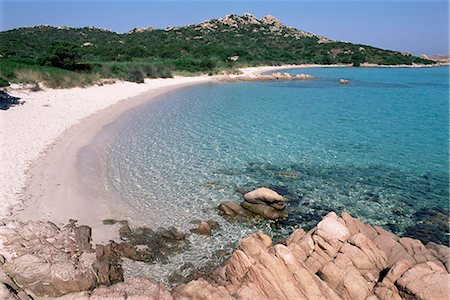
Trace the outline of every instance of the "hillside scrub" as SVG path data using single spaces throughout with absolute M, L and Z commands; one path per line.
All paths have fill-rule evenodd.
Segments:
M 229 15 L 223 18 L 206 21 L 198 24 L 175 28 L 148 30 L 133 30 L 128 33 L 120 34 L 106 30 L 91 27 L 77 28 L 42 26 L 16 29 L 0 32 L 0 84 L 11 82 L 20 82 L 24 79 L 16 77 L 16 70 L 27 69 L 45 73 L 47 82 L 52 75 L 60 78 L 53 83 L 61 82 L 65 86 L 69 84 L 66 80 L 60 80 L 62 75 L 75 78 L 74 85 L 85 84 L 76 77 L 91 75 L 95 78 L 115 78 L 142 82 L 142 78 L 172 77 L 173 72 L 187 74 L 214 74 L 247 66 L 294 64 L 351 64 L 358 66 L 363 63 L 390 65 L 433 64 L 433 61 L 393 51 L 332 40 L 294 28 L 285 26 L 273 17 L 265 17 L 259 20 L 248 14 L 243 16 Z M 66 73 L 57 72 L 63 69 Z

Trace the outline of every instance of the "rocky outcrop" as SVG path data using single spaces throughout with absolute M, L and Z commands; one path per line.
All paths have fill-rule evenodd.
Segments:
M 2 268 L 5 274 L 12 278 L 17 285 L 37 296 L 58 296 L 68 293 L 93 289 L 97 284 L 97 275 L 91 267 L 96 258 L 90 243 L 90 228 L 86 226 L 76 226 L 75 221 L 71 219 L 71 222 L 61 230 L 54 224 L 50 222 L 29 222 L 25 223 L 13 222 L 0 227 L 0 236 L 2 237 L 5 255 L 7 259 Z M 8 283 L 3 281 L 4 285 Z
M 219 207 L 219 212 L 221 215 L 233 217 L 239 216 L 240 217 L 249 217 L 252 213 L 268 219 L 281 219 L 287 217 L 287 214 L 283 212 L 284 208 L 286 207 L 286 203 L 283 197 L 276 192 L 267 188 L 262 187 L 247 193 L 244 196 L 244 201 L 239 205 L 231 201 L 224 201 Z
M 266 74 L 262 74 L 240 75 L 224 75 L 217 78 L 218 81 L 225 82 L 229 82 L 250 81 L 261 81 L 284 80 L 310 80 L 315 78 L 308 74 L 301 73 L 294 76 L 288 73 L 283 73 L 277 72 L 268 75 Z
M 133 28 L 132 30 L 128 31 L 128 34 L 140 33 L 148 31 L 152 31 L 155 29 L 151 27 L 139 27 L 137 28 Z
M 276 192 L 267 188 L 262 187 L 248 193 L 244 194 L 244 200 L 241 204 L 242 207 L 254 213 L 262 216 L 269 219 L 279 219 L 287 217 L 287 214 L 282 211 L 286 207 L 286 203 L 283 197 Z
M 114 283 L 110 276 L 91 283 L 90 274 L 100 277 L 99 271 L 89 271 L 81 261 L 87 262 L 83 256 L 91 256 L 92 265 L 106 259 L 113 266 L 118 260 L 118 244 L 96 247 L 95 254 L 90 252 L 86 242 L 88 230 L 82 229 L 73 222 L 61 230 L 53 224 L 42 222 L 0 226 L 0 232 L 7 255 L 4 259 L 0 256 L 0 299 L 29 299 L 25 291 L 38 295 L 54 295 L 68 293 L 60 299 L 96 300 L 101 299 L 294 299 L 434 299 L 447 299 L 450 294 L 450 275 L 448 269 L 449 247 L 430 243 L 425 246 L 420 241 L 409 238 L 400 238 L 378 226 L 372 227 L 344 212 L 340 217 L 332 212 L 323 218 L 316 227 L 307 232 L 298 228 L 281 244 L 273 244 L 270 237 L 260 232 L 253 233 L 241 240 L 228 262 L 208 276 L 180 285 L 170 292 L 161 283 L 145 278 L 134 278 L 124 283 Z M 268 192 L 258 191 L 245 197 L 251 201 L 280 201 L 279 195 Z M 90 291 L 81 292 L 83 287 Z M 77 238 L 77 232 L 83 236 Z M 76 276 L 82 273 L 84 277 Z
M 235 216 L 247 217 L 251 215 L 251 213 L 240 205 L 232 201 L 224 201 L 226 202 L 222 202 L 219 206 L 219 214 L 229 217 L 237 217 Z
M 221 18 L 203 21 L 199 24 L 189 26 L 181 27 L 182 28 L 188 27 L 198 31 L 205 32 L 227 31 L 230 32 L 246 31 L 257 32 L 263 34 L 271 34 L 285 37 L 291 37 L 297 39 L 308 37 L 311 38 L 317 38 L 322 43 L 333 42 L 330 39 L 304 31 L 296 28 L 283 25 L 278 19 L 270 15 L 265 16 L 258 20 L 253 14 L 246 13 L 241 16 L 234 14 L 229 14 Z
M 449 247 L 430 245 L 430 250 L 419 241 L 406 238 L 400 238 L 380 228 L 367 225 L 345 213 L 340 217 L 331 212 L 314 228 L 307 233 L 300 229 L 295 230 L 286 240 L 286 244 L 273 245 L 269 237 L 259 232 L 250 235 L 240 241 L 238 247 L 227 264 L 214 272 L 214 281 L 196 280 L 180 286 L 176 290 L 176 295 L 182 299 L 209 299 L 204 293 L 205 290 L 224 299 L 431 299 L 447 299 L 450 294 L 450 275 L 441 260 L 448 256 Z
M 173 297 L 163 284 L 146 278 L 141 277 L 137 277 L 132 279 L 125 283 L 120 283 L 107 287 L 100 287 L 94 290 L 89 298 L 91 300 L 97 300 L 112 299 L 119 300 L 134 299 L 157 300 L 173 300 Z

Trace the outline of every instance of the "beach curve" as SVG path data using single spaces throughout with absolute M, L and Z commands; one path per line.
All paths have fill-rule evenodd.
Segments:
M 206 83 L 215 80 L 215 76 L 202 75 L 191 77 L 178 77 L 167 79 L 147 79 L 143 85 L 129 82 L 119 82 L 109 85 L 57 90 L 52 89 L 36 92 L 30 92 L 23 89 L 9 90 L 10 94 L 24 100 L 25 104 L 0 113 L 2 149 L 1 157 L 0 204 L 0 218 L 18 218 L 24 221 L 33 220 L 50 220 L 60 225 L 71 219 L 76 219 L 81 223 L 91 226 L 94 232 L 93 241 L 101 243 L 117 238 L 117 228 L 113 226 L 102 226 L 101 221 L 110 217 L 117 216 L 117 211 L 111 211 L 111 205 L 107 205 L 106 200 L 92 199 L 91 195 L 98 195 L 99 191 L 89 191 L 82 185 L 83 179 L 72 181 L 77 175 L 75 168 L 80 150 L 89 144 L 106 125 L 112 122 L 124 112 L 172 90 L 190 85 Z M 245 68 L 241 69 L 242 74 L 248 75 L 284 69 L 307 67 L 296 65 L 282 65 Z M 83 200 L 76 196 L 80 191 L 84 194 Z

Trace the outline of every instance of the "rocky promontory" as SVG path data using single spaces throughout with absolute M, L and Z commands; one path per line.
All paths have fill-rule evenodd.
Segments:
M 332 211 L 308 232 L 298 227 L 283 243 L 273 244 L 270 237 L 260 232 L 253 233 L 241 240 L 228 262 L 208 275 L 178 286 L 170 291 L 163 284 L 150 279 L 140 277 L 124 282 L 121 267 L 121 243 L 91 246 L 91 229 L 86 226 L 79 226 L 73 220 L 62 229 L 50 222 L 27 222 L 11 221 L 0 224 L 1 251 L 0 270 L 0 299 L 40 299 L 37 297 L 58 297 L 64 299 L 308 299 L 447 299 L 450 294 L 450 250 L 447 246 L 430 243 L 424 245 L 421 241 L 409 238 L 401 238 L 377 226 L 370 226 L 344 212 L 340 217 Z M 174 238 L 182 240 L 177 234 L 171 234 Z
M 223 82 L 229 82 L 252 81 L 262 81 L 283 80 L 310 80 L 315 78 L 311 75 L 302 73 L 296 75 L 292 75 L 288 73 L 283 73 L 277 72 L 270 74 L 254 74 L 232 75 L 226 75 L 218 76 L 217 80 Z

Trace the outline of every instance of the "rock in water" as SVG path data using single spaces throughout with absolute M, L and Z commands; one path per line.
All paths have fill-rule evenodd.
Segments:
M 219 213 L 222 215 L 235 217 L 236 216 L 249 216 L 253 213 L 269 219 L 279 219 L 287 217 L 287 215 L 281 211 L 286 207 L 286 203 L 283 197 L 276 192 L 267 188 L 259 188 L 247 193 L 244 196 L 245 201 L 239 205 L 231 201 L 224 201 L 219 207 Z
M 249 210 L 254 213 L 262 216 L 269 219 L 279 219 L 286 218 L 288 215 L 277 209 L 276 209 L 271 206 L 263 204 L 258 204 L 250 203 L 246 201 L 245 201 L 241 203 L 242 207 Z
M 212 234 L 212 230 L 208 224 L 208 223 L 203 221 L 203 222 L 200 223 L 196 229 L 192 230 L 194 232 L 203 235 L 210 235 Z
M 262 216 L 269 219 L 279 219 L 287 217 L 287 214 L 283 213 L 282 211 L 286 206 L 283 196 L 280 195 L 276 192 L 267 188 L 259 188 L 251 192 L 245 194 L 244 197 L 245 201 L 240 205 L 254 213 Z
M 267 188 L 262 187 L 264 188 L 259 188 L 255 190 L 244 195 L 244 199 L 248 202 L 258 204 L 263 203 L 270 204 L 276 202 L 281 202 L 284 200 L 283 197 L 276 192 Z
M 309 80 L 314 78 L 312 76 L 308 74 L 300 73 L 301 74 L 297 74 L 296 77 L 295 75 L 296 79 L 305 80 Z
M 249 212 L 241 206 L 238 204 L 232 201 L 225 201 L 219 205 L 219 212 L 221 215 L 234 217 L 239 215 L 240 216 L 248 216 Z
M 339 80 L 340 84 L 344 84 L 344 85 L 349 83 L 349 80 L 345 79 L 341 79 Z
M 209 221 L 201 221 L 197 228 L 193 229 L 191 229 L 192 232 L 203 235 L 211 235 L 213 230 L 219 228 L 219 223 L 215 221 L 211 220 L 207 220 Z

